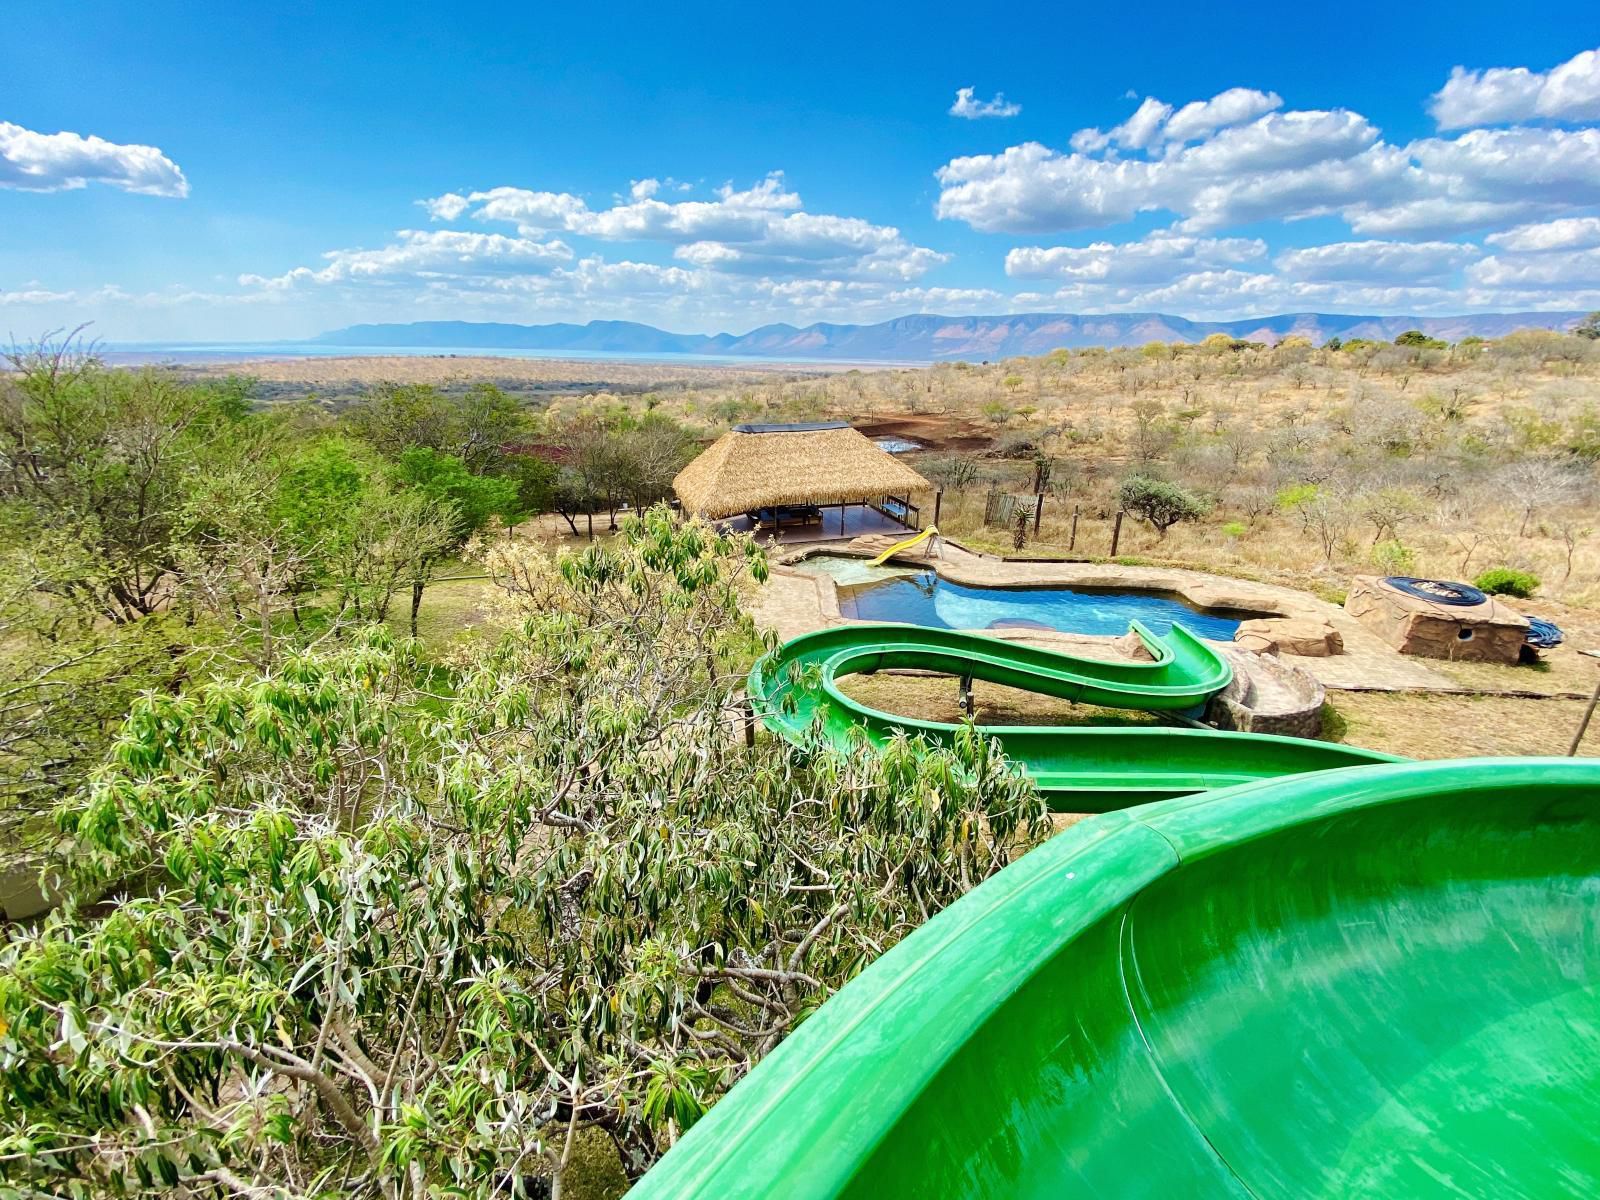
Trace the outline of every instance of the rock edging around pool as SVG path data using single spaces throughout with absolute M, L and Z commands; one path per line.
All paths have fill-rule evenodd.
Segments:
M 1251 612 L 1273 617 L 1325 623 L 1333 607 L 1308 596 L 1302 602 L 1286 590 L 1174 568 L 1142 567 L 1094 563 L 1054 563 L 986 558 L 946 541 L 939 557 L 890 558 L 891 563 L 921 570 L 930 570 L 951 583 L 971 587 L 1062 587 L 1104 592 L 1123 588 L 1177 596 L 1198 609 L 1225 612 Z M 778 557 L 773 565 L 782 568 L 816 556 L 866 558 L 865 554 L 852 554 L 839 544 L 804 547 Z M 835 596 L 830 619 L 841 619 Z
M 1325 621 L 1321 608 L 1286 603 L 1282 597 L 1265 595 L 1248 584 L 1231 591 L 1224 581 L 1191 580 L 1158 568 L 1133 568 L 1110 564 L 1046 564 L 984 559 L 952 548 L 981 565 L 969 569 L 964 559 L 906 560 L 903 565 L 933 570 L 952 583 L 977 587 L 1084 587 L 1110 590 L 1120 586 L 1177 595 L 1199 608 L 1275 612 L 1281 617 Z M 1223 729 L 1314 738 L 1321 734 L 1325 686 L 1303 668 L 1234 644 L 1224 644 L 1223 651 L 1236 670 L 1232 684 L 1208 703 L 1205 719 Z M 1095 657 L 1150 657 L 1141 642 L 1131 635 L 1112 637 L 1012 627 L 972 631 L 1045 649 Z M 844 616 L 839 607 L 837 582 L 826 576 L 784 570 L 787 576 L 813 584 L 823 625 L 862 623 Z M 817 554 L 846 557 L 837 546 L 808 547 L 782 556 L 774 565 L 778 570 Z M 1025 572 L 995 571 L 996 568 L 1028 568 Z

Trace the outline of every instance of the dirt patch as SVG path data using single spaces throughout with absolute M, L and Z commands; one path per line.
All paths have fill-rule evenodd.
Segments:
M 856 428 L 869 437 L 895 436 L 915 441 L 926 451 L 976 451 L 990 448 L 994 436 L 977 421 L 944 415 L 907 415 L 898 417 L 856 424 Z
M 987 725 L 1145 725 L 1158 723 L 1154 717 L 1145 713 L 1101 708 L 975 680 L 973 689 L 976 720 Z M 954 677 L 882 673 L 873 676 L 853 675 L 838 681 L 841 691 L 860 702 L 890 713 L 918 719 L 953 723 L 962 719 L 957 700 L 958 682 Z
M 1584 701 L 1403 693 L 1334 693 L 1329 693 L 1330 723 L 1341 742 L 1416 758 L 1564 754 L 1585 706 Z M 1087 706 L 978 681 L 973 688 L 979 722 L 998 725 L 1122 725 L 1159 723 L 1148 714 Z M 950 677 L 887 674 L 848 677 L 840 681 L 841 690 L 854 699 L 881 710 L 920 719 L 950 722 L 960 720 L 956 681 Z M 1579 751 L 1584 755 L 1600 757 L 1600 725 L 1595 724 Z

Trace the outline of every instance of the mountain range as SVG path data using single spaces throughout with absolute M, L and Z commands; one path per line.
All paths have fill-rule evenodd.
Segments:
M 373 348 L 389 347 L 603 353 L 654 356 L 700 355 L 795 360 L 917 363 L 947 360 L 988 360 L 1020 355 L 1040 355 L 1062 347 L 1139 345 L 1150 341 L 1197 342 L 1214 333 L 1269 343 L 1296 334 L 1319 344 L 1334 336 L 1389 340 L 1411 328 L 1451 342 L 1470 335 L 1492 338 L 1523 328 L 1567 329 L 1583 318 L 1582 312 L 1529 312 L 1435 317 L 1297 313 L 1232 321 L 1196 321 L 1161 313 L 1074 314 L 1036 313 L 985 316 L 910 315 L 871 325 L 820 323 L 803 326 L 768 324 L 744 334 L 680 334 L 625 320 L 533 325 L 454 321 L 354 325 L 320 335 L 314 341 L 322 345 Z

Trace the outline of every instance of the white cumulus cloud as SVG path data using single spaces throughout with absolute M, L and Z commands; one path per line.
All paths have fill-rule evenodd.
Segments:
M 1143 150 L 1157 140 L 1163 125 L 1172 111 L 1172 106 L 1153 97 L 1146 97 L 1127 120 L 1111 130 L 1108 136 L 1112 142 L 1124 147 Z
M 536 238 L 558 233 L 610 242 L 655 242 L 672 247 L 676 258 L 706 270 L 728 273 L 799 277 L 827 275 L 912 280 L 948 259 L 947 255 L 909 243 L 896 227 L 873 224 L 861 218 L 805 212 L 800 195 L 787 187 L 781 173 L 773 173 L 750 187 L 721 186 L 712 200 L 658 200 L 659 183 L 653 178 L 632 183 L 628 199 L 601 209 L 592 209 L 582 196 L 502 186 L 462 196 L 453 192 L 422 203 L 440 219 L 514 224 L 523 237 Z
M 1399 198 L 1408 164 L 1403 153 L 1380 142 L 1377 130 L 1359 113 L 1338 110 L 1270 113 L 1154 159 L 1102 156 L 1080 150 L 1065 154 L 1035 142 L 1011 147 L 1000 153 L 956 158 L 936 172 L 941 185 L 937 214 L 989 232 L 1043 233 L 1114 224 L 1146 211 L 1166 210 L 1181 216 L 1190 232 L 1207 231 L 1250 220 L 1303 218 L 1386 197 Z M 1141 128 L 1112 130 L 1111 139 L 1155 137 L 1148 128 Z
M 1009 252 L 1004 263 L 1007 276 L 1020 279 L 1049 279 L 1116 284 L 1164 282 L 1200 270 L 1224 268 L 1264 258 L 1268 248 L 1263 240 L 1246 238 L 1202 238 L 1162 232 L 1128 243 L 1097 242 L 1084 247 L 1016 248 Z
M 1205 101 L 1193 101 L 1178 109 L 1166 122 L 1162 134 L 1163 141 L 1180 143 L 1207 137 L 1220 129 L 1250 121 L 1282 106 L 1283 100 L 1276 92 L 1264 92 L 1242 87 L 1233 87 Z
M 1287 251 L 1276 258 L 1275 263 L 1282 273 L 1293 279 L 1317 282 L 1349 282 L 1420 285 L 1436 284 L 1446 281 L 1464 266 L 1482 257 L 1482 252 L 1474 245 L 1439 241 L 1409 242 L 1372 240 L 1329 244 Z
M 1523 225 L 1488 236 L 1484 241 L 1504 250 L 1514 252 L 1539 252 L 1589 248 L 1600 246 L 1600 217 L 1576 217 L 1559 219 L 1541 223 Z
M 917 282 L 950 256 L 911 242 L 896 228 L 857 217 L 806 211 L 799 195 L 775 172 L 747 187 L 724 184 L 705 199 L 681 198 L 681 185 L 670 179 L 634 178 L 626 192 L 597 207 L 577 194 L 506 186 L 444 193 L 418 202 L 436 223 L 470 227 L 401 230 L 380 247 L 330 250 L 319 264 L 241 276 L 238 282 L 252 294 L 309 301 L 312 295 L 394 316 L 395 305 L 404 304 L 403 320 L 429 313 L 502 319 L 625 317 L 681 326 L 684 322 L 738 324 L 752 314 L 778 313 L 789 319 L 847 319 L 862 313 L 888 314 L 959 299 L 999 298 L 989 290 L 922 288 Z M 670 262 L 614 259 L 593 245 L 637 245 L 641 258 L 665 254 Z
M 1586 287 L 1600 287 L 1600 246 L 1587 249 L 1552 253 L 1492 255 L 1475 264 L 1468 272 L 1469 281 L 1481 287 L 1502 290 L 1515 290 Z
M 961 87 L 958 91 L 954 102 L 948 111 L 949 115 L 971 120 L 987 118 L 1011 118 L 1021 113 L 1021 105 L 1006 101 L 1002 93 L 998 93 L 990 100 L 977 100 L 974 87 Z
M 96 182 L 134 193 L 180 198 L 188 196 L 189 184 L 179 167 L 156 147 L 137 144 L 121 144 L 73 132 L 39 133 L 9 122 L 0 121 L 0 187 L 43 192 L 79 189 Z
M 570 247 L 559 241 L 543 242 L 497 234 L 443 230 L 421 231 L 401 230 L 395 242 L 378 249 L 347 249 L 331 251 L 323 255 L 327 265 L 319 270 L 301 266 L 279 276 L 241 275 L 241 285 L 282 289 L 302 283 L 322 284 L 455 279 L 547 272 L 575 257 Z
M 1543 118 L 1575 122 L 1600 119 L 1600 49 L 1581 52 L 1547 72 L 1518 67 L 1471 70 L 1457 66 L 1446 83 L 1432 98 L 1428 108 L 1441 130 L 1518 122 Z
M 1130 150 L 1145 150 L 1164 144 L 1175 147 L 1187 142 L 1208 137 L 1220 130 L 1252 120 L 1282 106 L 1282 98 L 1275 93 L 1234 86 L 1206 100 L 1190 102 L 1175 110 L 1174 105 L 1147 96 L 1127 120 L 1106 132 L 1093 128 L 1080 130 L 1069 139 L 1072 149 L 1081 153 L 1095 153 L 1113 144 Z

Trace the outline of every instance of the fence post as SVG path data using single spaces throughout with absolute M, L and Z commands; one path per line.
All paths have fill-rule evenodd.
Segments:
M 1120 533 L 1125 512 L 1119 509 L 1115 515 L 1109 558 L 1116 558 L 1120 539 Z
M 1074 505 L 1071 524 L 1071 528 L 1069 540 L 1069 552 L 1075 549 L 1080 509 L 1078 505 Z
M 1044 496 L 1044 492 L 1038 492 L 1035 497 L 1034 528 L 1033 532 L 1036 539 L 1039 535 L 1042 518 L 1042 511 Z

